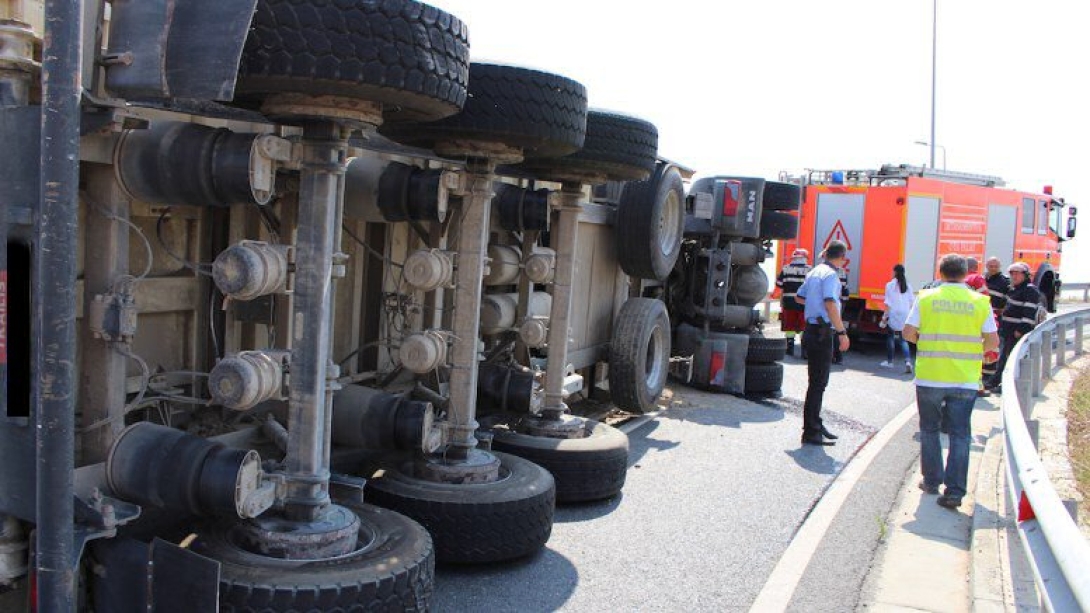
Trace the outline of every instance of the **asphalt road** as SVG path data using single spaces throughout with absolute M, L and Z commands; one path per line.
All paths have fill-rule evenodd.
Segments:
M 439 568 L 434 602 L 438 611 L 652 611 L 748 609 L 809 510 L 858 448 L 914 398 L 910 375 L 877 367 L 884 356 L 884 346 L 863 344 L 847 354 L 844 366 L 834 369 L 823 413 L 827 427 L 842 436 L 834 448 L 800 447 L 801 402 L 806 386 L 805 362 L 787 358 L 783 399 L 758 402 L 673 385 L 669 410 L 630 434 L 631 454 L 627 483 L 621 496 L 602 503 L 558 508 L 552 536 L 545 550 L 520 562 L 473 568 Z M 915 453 L 914 421 L 898 435 L 900 450 L 888 461 L 877 462 L 859 487 L 867 492 L 854 497 L 835 528 L 840 540 L 820 549 L 801 583 L 792 610 L 851 610 L 864 579 L 879 537 L 878 517 L 885 517 Z M 848 598 L 831 598 L 850 590 Z

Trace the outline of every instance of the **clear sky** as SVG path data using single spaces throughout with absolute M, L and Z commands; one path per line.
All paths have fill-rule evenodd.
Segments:
M 930 150 L 913 142 L 929 140 L 931 108 L 932 2 L 928 0 L 790 0 L 627 2 L 616 0 L 430 0 L 469 24 L 472 59 L 524 65 L 568 76 L 586 85 L 591 106 L 637 115 L 656 123 L 660 134 L 660 154 L 708 174 L 746 174 L 775 178 L 781 170 L 799 172 L 807 168 L 876 168 L 884 163 L 927 164 Z M 945 147 L 948 169 L 1002 176 L 1012 188 L 1038 192 L 1048 183 L 1068 202 L 1086 207 L 1080 239 L 1065 245 L 1062 275 L 1069 282 L 1090 282 L 1090 106 L 1087 99 L 1090 88 L 1090 3 L 1079 0 L 939 0 L 936 142 Z M 936 150 L 936 166 L 943 167 L 942 148 Z

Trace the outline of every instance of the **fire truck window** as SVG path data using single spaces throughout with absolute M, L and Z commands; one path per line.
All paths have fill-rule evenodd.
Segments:
M 1050 222 L 1049 226 L 1053 233 L 1058 236 L 1062 236 L 1061 232 L 1062 212 L 1062 207 L 1058 205 L 1054 205 L 1051 212 Z
M 1022 228 L 1021 232 L 1024 234 L 1031 234 L 1034 232 L 1035 210 L 1035 200 L 1031 198 L 1024 198 L 1022 205 Z
M 1038 234 L 1043 235 L 1047 234 L 1048 228 L 1048 216 L 1049 214 L 1048 203 L 1045 199 L 1038 201 L 1038 217 L 1037 230 Z

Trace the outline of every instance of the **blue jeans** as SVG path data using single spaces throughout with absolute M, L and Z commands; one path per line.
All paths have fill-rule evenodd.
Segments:
M 909 362 L 911 358 L 910 350 L 907 342 L 903 337 L 901 332 L 896 332 L 890 329 L 887 335 L 887 361 L 893 362 L 895 351 L 895 347 L 899 344 L 906 362 Z
M 945 484 L 944 495 L 959 498 L 966 495 L 971 428 L 971 413 L 977 397 L 976 390 L 917 386 L 916 391 L 921 435 L 921 470 L 926 485 L 937 487 L 940 483 Z M 944 414 L 948 420 L 949 434 L 949 448 L 945 468 L 942 461 L 942 450 L 939 435 L 940 421 Z

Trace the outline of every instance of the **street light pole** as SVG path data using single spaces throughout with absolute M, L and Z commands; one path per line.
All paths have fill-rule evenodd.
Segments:
M 936 126 L 935 122 L 936 112 L 936 88 L 937 54 L 937 0 L 933 0 L 933 20 L 932 53 L 932 76 L 931 99 L 930 149 L 930 165 L 932 169 L 935 168 L 935 144 L 936 140 L 935 136 Z M 944 171 L 945 169 L 945 158 L 944 160 Z

